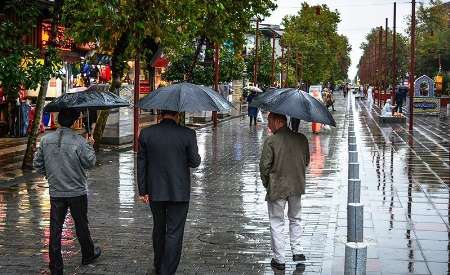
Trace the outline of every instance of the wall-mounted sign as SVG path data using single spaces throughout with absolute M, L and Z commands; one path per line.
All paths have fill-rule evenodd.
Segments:
M 434 80 L 429 77 L 425 75 L 423 75 L 415 80 L 414 85 L 415 96 L 435 97 L 434 96 Z
M 439 114 L 440 110 L 440 100 L 439 98 L 431 97 L 414 97 L 413 105 L 414 109 L 414 114 Z
M 58 26 L 57 31 L 57 36 L 56 40 L 57 48 L 61 50 L 68 51 L 72 50 L 73 40 L 65 36 L 65 28 L 62 26 Z M 47 48 L 50 43 L 51 25 L 50 23 L 44 22 L 42 23 L 41 24 L 41 47 L 43 48 Z

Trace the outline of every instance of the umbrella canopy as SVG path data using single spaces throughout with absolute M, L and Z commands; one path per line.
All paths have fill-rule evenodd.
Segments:
M 259 88 L 255 86 L 247 86 L 242 89 L 247 90 L 252 92 L 261 93 L 264 92 Z
M 99 85 L 93 85 L 84 91 L 72 93 L 68 93 L 61 96 L 55 99 L 45 106 L 44 110 L 48 112 L 58 112 L 64 109 L 71 109 L 84 110 L 88 109 L 93 110 L 105 109 L 109 109 L 129 106 L 128 102 L 120 97 L 108 91 L 110 85 L 101 84 Z
M 268 91 L 255 97 L 250 105 L 250 106 L 260 108 L 272 112 L 286 115 L 306 121 L 313 122 L 317 122 L 333 126 L 336 126 L 335 120 L 331 114 L 323 104 L 323 103 L 313 97 L 306 92 L 293 88 L 284 88 L 282 89 L 276 89 Z
M 233 106 L 229 101 L 222 97 L 222 96 L 212 89 L 205 86 L 184 82 L 157 89 L 146 96 L 139 101 L 139 107 L 146 110 L 155 109 L 168 110 L 180 112 L 190 112 L 213 111 L 225 112 L 230 110 Z

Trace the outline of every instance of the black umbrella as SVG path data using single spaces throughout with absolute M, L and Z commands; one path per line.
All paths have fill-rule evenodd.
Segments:
M 58 112 L 64 109 L 76 109 L 81 111 L 87 109 L 94 110 L 105 109 L 109 109 L 129 106 L 128 102 L 120 97 L 108 91 L 110 85 L 104 84 L 100 84 L 98 85 L 93 85 L 84 91 L 72 93 L 67 93 L 55 99 L 45 106 L 44 110 L 48 112 Z
M 286 115 L 306 121 L 313 122 L 317 122 L 333 126 L 336 126 L 335 120 L 331 114 L 323 104 L 323 103 L 313 97 L 307 93 L 298 89 L 292 88 L 285 88 L 281 89 L 276 89 L 268 91 L 255 97 L 250 105 L 250 106 L 260 108 L 267 111 Z
M 157 89 L 146 96 L 139 101 L 139 107 L 146 110 L 155 109 L 176 111 L 179 112 L 189 112 L 212 111 L 226 112 L 235 107 L 231 103 L 215 91 L 213 89 L 200 85 L 184 82 Z
M 109 92 L 109 84 L 98 84 L 91 86 L 87 89 L 83 91 L 72 93 L 67 93 L 55 99 L 48 104 L 44 107 L 44 111 L 49 112 L 58 112 L 64 109 L 75 109 L 79 111 L 88 110 L 92 110 L 111 109 L 121 107 L 125 107 L 130 106 L 128 102 L 117 95 L 113 93 Z M 89 111 L 87 111 L 87 120 L 89 132 L 90 125 L 89 120 Z

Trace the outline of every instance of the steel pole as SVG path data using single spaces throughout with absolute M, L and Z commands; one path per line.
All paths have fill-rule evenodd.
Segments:
M 281 80 L 280 87 L 283 88 L 284 86 L 284 82 L 283 78 L 284 72 L 284 65 L 286 65 L 282 63 L 285 63 L 285 59 L 284 48 L 282 45 L 281 50 L 281 55 L 282 53 L 281 60 Z
M 394 91 L 393 98 L 395 103 L 395 89 L 397 81 L 396 79 L 397 77 L 397 70 L 396 66 L 397 62 L 396 57 L 396 2 L 394 2 L 394 6 L 393 23 L 393 43 L 392 62 L 392 84 Z
M 133 148 L 134 152 L 137 152 L 139 148 L 138 147 L 139 124 L 139 114 L 138 103 L 139 99 L 140 81 L 139 82 L 140 76 L 140 52 L 138 51 L 136 55 L 135 62 L 135 68 L 134 99 L 134 109 L 133 107 L 134 118 L 133 123 L 134 121 L 133 129 L 134 133 L 134 137 Z
M 410 58 L 410 62 L 409 85 L 409 130 L 413 132 L 413 108 L 414 92 L 415 70 L 415 42 L 416 36 L 415 38 L 416 20 L 415 7 L 416 1 L 412 0 L 412 4 L 411 27 L 411 37 Z
M 215 53 L 214 60 L 214 73 L 215 71 L 214 80 L 214 87 L 217 92 L 219 91 L 219 67 L 219 47 L 218 43 L 215 43 L 215 50 L 214 55 Z M 212 115 L 213 121 L 213 127 L 216 128 L 218 123 L 218 118 L 217 111 L 213 111 Z
M 274 84 L 275 80 L 275 31 L 272 30 L 272 60 L 271 77 L 271 81 L 272 85 Z
M 386 88 L 387 90 L 387 73 L 388 63 L 387 59 L 388 45 L 388 18 L 385 18 L 385 36 L 384 57 L 384 64 L 383 68 L 384 76 L 384 85 Z
M 259 62 L 259 52 L 258 54 L 259 48 L 259 17 L 257 20 L 256 26 L 256 30 L 255 47 L 255 57 L 254 82 L 254 86 L 258 86 L 258 80 Z
M 379 36 L 378 43 L 378 53 L 377 72 L 378 84 L 380 92 L 381 92 L 382 80 L 381 74 L 382 72 L 381 68 L 382 64 L 382 44 L 383 28 L 384 27 L 380 26 Z M 380 103 L 382 102 L 380 101 L 379 101 Z

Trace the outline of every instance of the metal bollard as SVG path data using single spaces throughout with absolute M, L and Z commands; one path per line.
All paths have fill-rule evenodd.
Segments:
M 357 144 L 355 143 L 349 143 L 348 146 L 348 150 L 351 151 L 357 151 Z
M 349 203 L 347 206 L 347 241 L 350 242 L 362 242 L 363 240 L 363 211 L 364 209 L 363 204 L 359 203 Z
M 348 203 L 360 203 L 361 185 L 361 180 L 359 179 L 348 179 Z
M 346 243 L 345 250 L 345 262 L 344 275 L 366 275 L 367 251 L 367 244 L 363 243 L 357 243 L 352 242 Z
M 348 160 L 349 163 L 358 163 L 358 152 L 356 151 L 349 151 L 348 154 L 349 155 Z
M 351 144 L 356 144 L 356 136 L 354 135 L 350 135 L 350 133 L 349 134 L 348 139 L 348 143 Z M 351 132 L 351 133 L 355 133 L 353 132 Z
M 353 163 L 349 162 L 348 165 L 348 179 L 359 179 L 359 163 Z

